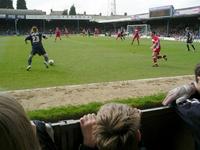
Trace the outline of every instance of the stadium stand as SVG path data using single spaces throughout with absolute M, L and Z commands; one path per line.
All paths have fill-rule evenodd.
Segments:
M 94 28 L 98 28 L 102 34 L 109 32 L 109 33 L 116 34 L 117 30 L 122 27 L 122 28 L 126 29 L 127 25 L 148 24 L 150 25 L 152 30 L 154 30 L 162 36 L 168 37 L 181 38 L 184 34 L 185 27 L 190 26 L 192 31 L 194 32 L 196 38 L 200 38 L 200 27 L 199 23 L 200 17 L 200 5 L 195 7 L 186 8 L 180 9 L 173 9 L 171 16 L 151 17 L 149 13 L 140 14 L 132 15 L 126 16 L 128 15 L 120 15 L 102 16 L 101 14 L 97 15 L 80 14 L 75 16 L 66 15 L 62 15 L 62 11 L 51 11 L 50 15 L 46 15 L 46 12 L 39 10 L 22 10 L 4 9 L 0 9 L 0 34 L 7 34 L 11 35 L 16 33 L 25 34 L 29 31 L 30 26 L 35 25 L 43 32 L 48 33 L 50 29 L 54 31 L 56 26 L 63 28 L 64 26 L 68 28 L 70 33 L 79 33 L 84 28 L 89 29 L 93 32 Z M 165 8 L 174 8 L 171 6 L 162 6 Z M 152 8 L 152 10 L 159 9 L 159 11 L 162 7 L 160 8 Z
M 74 16 L 65 15 L 65 16 L 62 15 L 63 11 L 51 11 L 50 15 L 46 15 L 46 12 L 39 10 L 22 10 L 4 9 L 0 9 L 0 34 L 5 34 L 10 35 L 18 33 L 19 34 L 25 34 L 29 32 L 29 29 L 33 24 L 39 26 L 40 30 L 46 33 L 50 30 L 54 31 L 55 27 L 58 26 L 62 28 L 66 25 L 70 33 L 79 33 L 84 28 L 93 31 L 96 26 L 100 30 L 102 34 L 110 32 L 108 33 L 116 34 L 117 30 L 122 27 L 122 28 L 126 29 L 127 25 L 132 24 L 149 24 L 152 30 L 154 30 L 162 36 L 167 37 L 173 37 L 177 39 L 181 39 L 184 35 L 184 30 L 186 26 L 190 26 L 196 38 L 200 38 L 200 27 L 199 23 L 200 17 L 200 5 L 195 7 L 186 8 L 174 10 L 173 15 L 166 17 L 151 17 L 150 13 L 138 14 L 130 16 L 123 15 L 119 15 L 103 16 L 101 14 L 97 15 L 91 15 L 81 14 Z

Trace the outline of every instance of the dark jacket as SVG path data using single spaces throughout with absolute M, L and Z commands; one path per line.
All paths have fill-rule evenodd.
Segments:
M 195 150 L 200 150 L 200 96 L 197 92 L 188 99 L 183 100 L 181 103 L 176 104 L 176 102 L 175 101 L 172 105 L 175 109 L 179 115 L 186 123 L 190 128 L 192 132 L 195 144 Z
M 35 124 L 37 133 L 37 136 L 39 140 L 40 145 L 42 150 L 57 150 L 55 143 L 53 141 L 49 135 L 46 130 L 45 122 L 36 120 L 34 120 L 33 123 Z

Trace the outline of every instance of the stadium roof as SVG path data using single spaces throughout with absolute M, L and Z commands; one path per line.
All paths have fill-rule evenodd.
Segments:
M 51 10 L 50 15 L 63 15 L 63 11 L 55 11 Z
M 115 15 L 111 16 L 92 16 L 92 20 L 89 21 L 92 21 L 100 23 L 106 23 L 115 22 L 126 21 L 130 21 L 131 19 L 131 17 L 129 16 Z
M 38 20 L 49 20 L 47 21 L 56 20 L 88 20 L 88 21 L 92 19 L 92 18 L 91 16 L 87 16 L 71 15 L 26 15 L 26 19 L 30 19 L 35 20 L 33 19 Z
M 5 9 L 0 9 L 0 18 L 9 18 L 13 19 L 17 18 L 21 19 L 28 19 L 55 20 L 86 20 L 95 22 L 100 23 L 105 23 L 133 21 L 138 21 L 154 19 L 159 19 L 164 17 L 156 18 L 151 18 L 149 17 L 149 13 L 140 14 L 132 15 L 133 16 L 119 15 L 106 16 L 96 15 L 90 15 L 82 14 L 73 16 L 67 15 L 62 15 L 62 12 L 64 11 L 51 11 L 53 12 L 49 15 L 46 15 L 46 12 L 44 12 L 41 10 L 23 10 Z M 193 7 L 178 9 L 175 10 L 173 16 L 171 17 L 179 17 L 196 16 L 200 16 L 200 6 L 195 6 L 197 7 Z M 20 15 L 24 15 L 25 16 L 20 18 Z
M 122 17 L 122 16 L 119 18 L 113 18 L 111 17 L 108 19 L 109 18 L 105 19 L 106 18 L 99 19 L 95 19 L 94 17 L 94 21 L 98 22 L 99 23 L 108 23 L 117 22 L 134 21 L 139 21 L 153 19 L 161 19 L 159 18 L 151 18 L 149 17 L 149 13 L 146 13 L 142 14 L 138 14 L 130 16 Z M 200 6 L 194 6 L 196 7 L 191 7 L 187 8 L 177 9 L 175 10 L 173 16 L 171 17 L 179 17 L 196 16 L 200 16 Z M 160 17 L 163 18 L 165 17 Z
M 46 15 L 46 12 L 45 12 L 41 10 L 32 10 L 20 9 L 14 10 L 16 9 L 0 9 L 0 14 L 9 15 Z

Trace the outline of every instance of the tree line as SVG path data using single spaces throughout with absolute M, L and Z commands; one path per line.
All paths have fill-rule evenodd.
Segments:
M 13 9 L 14 9 L 13 5 L 13 1 L 11 0 L 0 0 L 0 8 Z M 27 9 L 26 5 L 26 1 L 24 0 L 17 0 L 16 10 L 17 9 Z
M 14 9 L 13 4 L 13 0 L 0 0 L 0 8 L 10 9 Z M 26 2 L 25 0 L 17 0 L 16 7 L 16 9 L 27 9 Z M 72 15 L 76 15 L 76 9 L 74 5 L 73 4 L 70 8 L 70 10 L 68 14 L 68 9 L 66 9 L 63 11 L 63 15 L 69 15 L 67 14 Z

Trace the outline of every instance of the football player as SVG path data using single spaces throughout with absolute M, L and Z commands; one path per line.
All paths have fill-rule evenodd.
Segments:
M 124 29 L 122 28 L 119 30 L 118 31 L 116 39 L 117 41 L 119 37 L 121 40 L 125 40 L 125 36 Z
M 32 49 L 29 56 L 28 61 L 27 71 L 29 71 L 31 69 L 32 59 L 35 54 L 38 54 L 40 56 L 42 55 L 44 58 L 44 63 L 47 69 L 48 67 L 48 59 L 49 59 L 47 54 L 44 48 L 43 49 L 42 38 L 47 39 L 47 37 L 41 33 L 38 32 L 38 28 L 35 26 L 33 26 L 31 30 L 31 31 L 30 35 L 25 38 L 25 41 L 26 45 L 28 40 L 30 40 L 31 41 Z
M 81 33 L 83 35 L 81 36 L 86 36 L 86 31 L 84 27 Z
M 193 36 L 190 30 L 189 31 L 189 27 L 185 27 L 187 28 L 184 30 L 186 30 L 186 34 L 187 40 L 186 39 L 187 47 L 188 51 L 190 51 L 190 49 L 189 45 L 191 45 L 191 46 L 195 52 L 195 48 L 193 44 Z
M 65 26 L 64 30 L 65 36 L 68 37 L 69 37 L 69 32 L 67 28 Z
M 98 28 L 95 28 L 94 31 L 94 36 L 96 36 L 96 38 L 99 34 L 100 33 Z
M 58 37 L 61 41 L 61 32 L 59 28 L 57 27 L 56 26 L 55 35 L 55 43 Z
M 161 56 L 160 53 L 161 48 L 160 41 L 159 37 L 154 33 L 156 32 L 151 32 L 152 42 L 153 43 L 151 47 L 152 51 L 153 66 L 154 67 L 159 67 L 158 62 L 157 64 L 157 60 L 163 58 L 166 62 L 167 60 L 167 56 L 165 55 Z
M 137 28 L 134 30 L 132 42 L 131 44 L 133 45 L 135 39 L 137 39 L 137 40 L 138 46 L 140 42 L 139 41 L 139 37 L 140 39 L 139 34 L 139 29 Z

